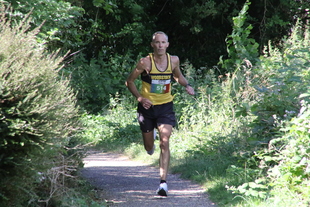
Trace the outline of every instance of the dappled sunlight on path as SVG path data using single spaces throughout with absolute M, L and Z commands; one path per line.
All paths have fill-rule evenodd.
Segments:
M 109 206 L 140 207 L 146 206 L 151 207 L 161 206 L 162 207 L 179 206 L 212 207 L 216 206 L 208 198 L 208 196 L 200 186 L 186 180 L 180 179 L 178 175 L 170 174 L 168 176 L 168 180 L 169 190 L 168 197 L 164 198 L 156 196 L 155 192 L 159 184 L 159 170 L 146 164 L 139 162 L 130 160 L 126 157 L 121 155 L 110 153 L 98 153 L 87 156 L 84 160 L 84 168 L 82 171 L 82 175 L 91 182 L 91 184 L 98 188 L 103 190 L 104 196 L 108 201 Z

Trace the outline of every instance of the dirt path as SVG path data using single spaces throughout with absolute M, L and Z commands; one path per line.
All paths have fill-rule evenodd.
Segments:
M 155 196 L 155 192 L 159 184 L 159 170 L 140 162 L 130 160 L 126 157 L 121 155 L 109 153 L 97 153 L 87 156 L 84 160 L 85 167 L 82 171 L 82 175 L 92 183 L 96 187 L 103 190 L 110 206 L 125 207 L 183 207 L 213 207 L 216 205 L 208 199 L 208 196 L 201 187 L 189 181 L 181 179 L 178 175 L 172 174 L 168 174 L 168 182 L 169 192 L 167 198 L 159 198 Z

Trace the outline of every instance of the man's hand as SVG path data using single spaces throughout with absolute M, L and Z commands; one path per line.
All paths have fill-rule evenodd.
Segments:
M 186 88 L 187 93 L 190 95 L 195 95 L 195 92 L 193 88 L 189 85 L 187 85 Z
M 153 105 L 151 101 L 149 99 L 141 97 L 140 96 L 137 100 L 139 101 L 137 102 L 140 102 L 142 106 L 146 109 L 148 109 Z

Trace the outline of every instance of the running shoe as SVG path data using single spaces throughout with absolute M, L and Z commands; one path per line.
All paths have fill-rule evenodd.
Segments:
M 146 152 L 150 155 L 152 155 L 154 152 L 156 147 L 154 143 L 152 150 Z
M 167 183 L 161 183 L 157 191 L 156 192 L 158 195 L 163 196 L 167 196 L 168 192 L 168 188 Z

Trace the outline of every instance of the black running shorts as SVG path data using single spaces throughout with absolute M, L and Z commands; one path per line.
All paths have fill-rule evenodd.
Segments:
M 174 127 L 176 123 L 175 113 L 173 109 L 173 102 L 170 102 L 165 104 L 159 105 L 154 105 L 148 109 L 145 109 L 139 102 L 137 111 L 138 113 L 138 121 L 140 125 L 140 128 L 142 132 L 149 132 L 151 131 L 158 126 L 162 124 L 168 124 L 173 126 Z

